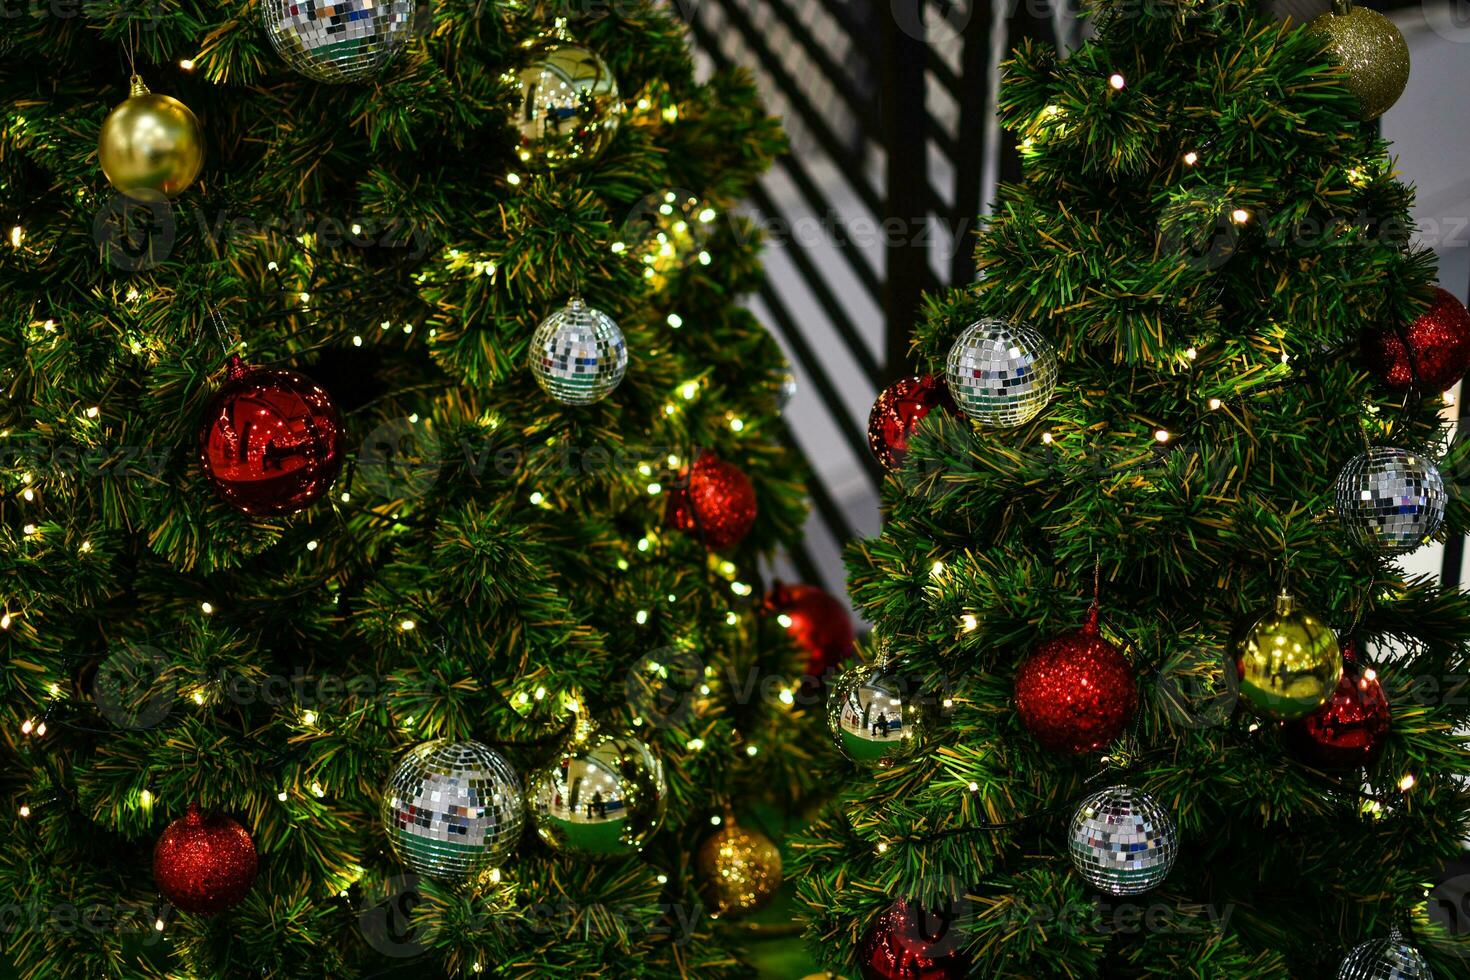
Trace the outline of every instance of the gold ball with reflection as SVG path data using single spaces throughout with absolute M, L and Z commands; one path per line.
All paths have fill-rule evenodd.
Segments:
M 696 855 L 696 873 L 701 895 L 712 916 L 738 916 L 763 907 L 774 897 L 782 882 L 782 862 L 778 847 L 762 833 L 741 827 L 731 821 L 704 842 Z
M 177 197 L 195 181 L 204 163 L 204 141 L 200 123 L 191 110 L 176 98 L 151 93 L 138 77 L 134 75 L 130 97 L 110 112 L 101 129 L 98 149 L 101 168 L 113 187 L 127 196 L 144 201 L 161 201 Z
M 551 169 L 594 161 L 608 146 L 618 130 L 624 108 L 616 79 L 599 54 L 554 36 L 530 42 L 522 53 L 521 66 L 507 76 L 516 98 L 512 121 L 520 136 L 517 154 L 522 162 L 534 168 Z
M 1323 704 L 1336 689 L 1342 670 L 1342 658 L 1334 631 L 1312 613 L 1297 609 L 1293 596 L 1283 592 L 1277 599 L 1275 608 L 1258 618 L 1242 639 L 1238 651 L 1239 687 L 1241 695 L 1257 717 L 1275 720 L 1294 720 L 1310 714 Z

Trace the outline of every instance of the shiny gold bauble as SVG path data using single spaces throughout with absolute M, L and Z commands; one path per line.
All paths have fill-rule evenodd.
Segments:
M 704 842 L 696 855 L 696 875 L 701 895 L 711 916 L 738 916 L 763 907 L 774 898 L 782 882 L 782 860 L 777 846 L 762 833 L 744 828 L 731 821 Z
M 113 187 L 127 196 L 144 201 L 161 201 L 176 197 L 191 185 L 198 175 L 204 162 L 204 141 L 200 123 L 192 111 L 179 100 L 150 92 L 138 75 L 131 78 L 131 95 L 108 115 L 101 128 L 98 151 L 101 168 Z
M 1312 613 L 1296 608 L 1294 598 L 1284 591 L 1277 599 L 1275 609 L 1259 617 L 1245 635 L 1238 648 L 1239 689 L 1242 697 L 1257 716 L 1273 720 L 1294 720 L 1312 713 L 1332 695 L 1340 679 L 1343 661 L 1334 631 Z
M 515 93 L 512 123 L 521 135 L 517 153 L 522 162 L 532 167 L 550 169 L 593 161 L 606 149 L 617 132 L 624 108 L 616 79 L 599 55 L 562 38 L 548 36 L 529 43 L 522 52 L 521 66 L 506 76 Z
M 1352 5 L 1344 0 L 1336 0 L 1333 11 L 1316 18 L 1309 27 L 1326 38 L 1335 57 L 1349 72 L 1348 85 L 1361 103 L 1361 118 L 1366 121 L 1377 118 L 1394 105 L 1405 89 L 1410 71 L 1410 52 L 1404 37 L 1390 20 L 1376 11 Z

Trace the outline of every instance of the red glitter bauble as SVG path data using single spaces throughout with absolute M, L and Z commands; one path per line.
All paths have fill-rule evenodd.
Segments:
M 863 980 L 958 980 L 968 975 L 968 958 L 957 949 L 960 936 L 947 915 L 929 911 L 899 900 L 881 915 L 864 938 L 859 955 L 859 965 Z
M 1375 672 L 1360 661 L 1355 641 L 1349 640 L 1343 647 L 1344 669 L 1334 693 L 1323 706 L 1312 714 L 1286 725 L 1282 733 L 1290 750 L 1308 764 L 1324 769 L 1351 769 L 1370 765 L 1382 750 L 1390 724 L 1390 706 Z
M 1058 752 L 1081 753 L 1102 748 L 1120 735 L 1134 715 L 1137 704 L 1137 687 L 1133 670 L 1121 652 L 1099 635 L 1097 606 L 1091 608 L 1084 628 L 1041 643 L 1022 665 L 1016 677 L 1015 702 L 1023 724 L 1043 745 Z
M 900 380 L 881 392 L 871 410 L 868 423 L 868 442 L 876 458 L 888 470 L 898 469 L 906 455 L 909 440 L 921 421 L 938 405 L 954 413 L 956 408 L 945 379 L 939 375 L 921 375 Z
M 212 915 L 228 910 L 240 902 L 250 888 L 256 876 L 258 866 L 256 849 L 250 834 L 235 819 L 219 814 L 204 815 L 196 804 L 189 804 L 185 815 L 169 824 L 157 842 L 153 862 L 156 885 L 165 899 L 182 911 L 203 915 Z
M 704 451 L 682 476 L 681 484 L 669 493 L 666 519 L 670 525 L 700 538 L 710 550 L 723 550 L 738 544 L 750 532 L 757 514 L 757 501 L 751 482 L 742 471 Z
M 208 410 L 200 435 L 201 460 L 206 474 L 226 502 L 252 516 L 288 515 L 304 509 L 322 496 L 336 479 L 342 460 L 343 423 L 331 396 L 309 379 L 293 371 L 246 367 L 237 357 L 232 359 L 227 380 Z
M 1442 392 L 1452 387 L 1470 371 L 1470 313 L 1460 301 L 1444 289 L 1435 286 L 1435 300 L 1426 312 L 1402 330 L 1373 330 L 1364 335 L 1364 355 L 1369 367 L 1386 386 L 1396 390 L 1404 390 L 1415 384 L 1422 392 Z
M 789 618 L 788 632 L 808 654 L 804 672 L 810 676 L 821 676 L 850 657 L 854 649 L 855 635 L 851 614 L 842 602 L 818 587 L 802 584 L 787 585 L 778 582 L 765 599 L 766 609 Z

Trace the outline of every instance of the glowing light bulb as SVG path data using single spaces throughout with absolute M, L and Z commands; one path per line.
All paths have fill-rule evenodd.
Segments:
M 1189 166 L 1194 166 L 1198 161 L 1199 157 L 1197 152 L 1191 150 L 1185 153 L 1183 157 L 1183 162 Z
M 1126 83 L 1125 77 L 1117 72 L 1109 76 L 1108 82 L 1111 88 L 1115 90 L 1121 90 L 1125 87 Z

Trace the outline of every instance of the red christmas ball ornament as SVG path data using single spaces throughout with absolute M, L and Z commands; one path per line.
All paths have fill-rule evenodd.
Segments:
M 944 377 L 939 375 L 922 375 L 902 379 L 880 393 L 871 410 L 868 423 L 868 441 L 873 454 L 886 469 L 891 471 L 902 465 L 910 438 L 922 420 L 938 405 L 951 412 L 957 410 Z
M 737 468 L 706 451 L 682 475 L 681 485 L 669 492 L 666 520 L 672 526 L 700 538 L 710 550 L 719 551 L 735 546 L 750 532 L 757 514 L 756 496 L 749 478 Z
M 1449 389 L 1462 379 L 1470 368 L 1470 312 L 1454 295 L 1439 287 L 1435 287 L 1435 300 L 1427 311 L 1402 330 L 1373 330 L 1363 336 L 1364 357 L 1369 367 L 1386 386 L 1396 390 L 1404 390 L 1416 384 L 1421 391 L 1440 392 Z
M 802 584 L 787 585 L 777 582 L 764 601 L 768 610 L 786 618 L 786 628 L 795 641 L 809 654 L 804 671 L 809 676 L 821 676 L 852 656 L 855 642 L 855 631 L 849 610 L 842 602 L 818 587 Z
M 898 901 L 881 915 L 864 938 L 859 955 L 859 966 L 863 980 L 960 980 L 968 975 L 969 959 L 958 948 L 960 937 L 952 925 L 951 917 L 941 912 L 930 911 L 904 901 Z
M 1355 640 L 1349 640 L 1342 648 L 1344 663 L 1342 675 L 1332 696 L 1314 713 L 1285 725 L 1283 733 L 1287 746 L 1298 758 L 1320 769 L 1351 769 L 1370 765 L 1382 750 L 1390 725 L 1391 711 L 1386 695 L 1373 669 L 1362 661 Z
M 1137 690 L 1134 672 L 1122 653 L 1098 633 L 1098 610 L 1095 604 L 1089 611 L 1085 625 L 1079 630 L 1048 640 L 1037 647 L 1019 669 L 1016 680 L 1015 703 L 1023 724 L 1043 745 L 1052 750 L 1076 754 L 1100 749 L 1121 735 L 1137 709 Z
M 156 844 L 153 863 L 156 885 L 166 900 L 182 911 L 202 915 L 213 915 L 230 909 L 241 901 L 252 885 L 258 870 L 257 852 L 251 836 L 241 824 L 224 814 L 203 814 L 197 805 L 191 803 L 183 816 L 170 823 Z
M 232 358 L 227 380 L 209 407 L 200 435 L 201 459 L 205 473 L 226 502 L 251 516 L 275 516 L 296 513 L 316 501 L 328 490 L 341 468 L 343 425 L 338 409 L 328 393 L 304 376 L 293 371 L 248 367 L 238 358 Z

